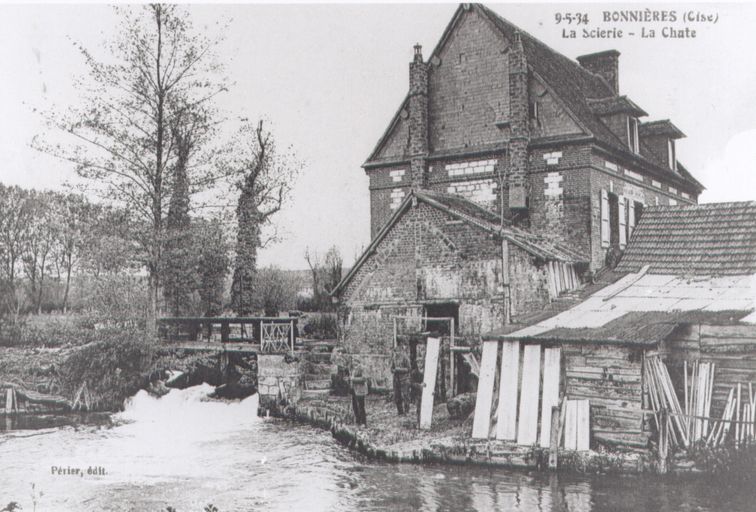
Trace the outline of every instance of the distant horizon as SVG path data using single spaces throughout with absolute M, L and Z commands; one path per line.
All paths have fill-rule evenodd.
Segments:
M 281 147 L 290 145 L 305 164 L 289 205 L 274 220 L 285 241 L 259 250 L 260 267 L 273 265 L 286 270 L 306 270 L 305 249 L 324 254 L 332 244 L 338 247 L 348 268 L 370 242 L 369 181 L 361 168 L 408 90 L 408 67 L 415 42 L 422 44 L 425 58 L 429 57 L 458 5 L 454 4 L 328 5 L 187 5 L 196 27 L 215 35 L 215 21 L 234 18 L 218 53 L 233 84 L 218 105 L 231 117 L 268 118 Z M 696 10 L 718 12 L 718 24 L 698 26 L 695 40 L 563 39 L 562 26 L 555 23 L 555 14 L 579 9 L 598 21 L 606 7 L 602 4 L 494 4 L 491 9 L 569 58 L 613 48 L 620 51 L 620 90 L 650 114 L 641 121 L 669 119 L 689 137 L 678 141 L 678 159 L 706 188 L 700 202 L 756 200 L 752 168 L 756 155 L 756 54 L 742 49 L 756 47 L 756 4 L 696 4 Z M 0 60 L 13 72 L 0 82 L 0 113 L 5 121 L 0 127 L 0 182 L 29 188 L 58 190 L 74 176 L 73 168 L 29 147 L 32 137 L 45 129 L 36 109 L 73 104 L 79 99 L 71 79 L 84 73 L 83 60 L 68 38 L 82 42 L 87 47 L 98 48 L 118 21 L 110 5 L 0 5 Z

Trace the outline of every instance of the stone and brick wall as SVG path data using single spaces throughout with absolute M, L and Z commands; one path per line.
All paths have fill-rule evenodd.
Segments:
M 490 22 L 470 11 L 460 21 L 458 28 L 452 33 L 439 53 L 437 63 L 431 67 L 429 78 L 429 139 L 431 152 L 463 149 L 501 142 L 501 133 L 496 123 L 507 118 L 509 113 L 508 96 L 508 57 L 505 51 L 509 44 Z
M 629 200 L 649 206 L 664 205 L 672 205 L 697 202 L 695 198 L 669 185 L 642 175 L 635 171 L 623 167 L 599 156 L 594 156 L 594 166 L 590 171 L 591 207 L 591 267 L 595 269 L 603 266 L 607 249 L 602 247 L 600 227 L 601 221 L 601 190 L 624 196 Z
M 258 354 L 258 390 L 261 406 L 276 401 L 281 397 L 290 402 L 295 402 L 300 398 L 303 385 L 304 368 L 301 361 L 287 362 L 287 355 Z
M 502 274 L 501 243 L 485 232 L 456 219 L 441 211 L 420 202 L 403 215 L 356 273 L 341 296 L 343 343 L 348 352 L 355 354 L 389 354 L 393 335 L 392 316 L 423 316 L 425 304 L 452 303 L 458 306 L 458 334 L 471 343 L 476 343 L 480 335 L 504 325 L 506 317 Z M 510 244 L 510 271 L 511 308 L 516 316 L 540 310 L 549 301 L 546 269 L 529 254 Z M 376 378 L 388 375 L 376 370 Z

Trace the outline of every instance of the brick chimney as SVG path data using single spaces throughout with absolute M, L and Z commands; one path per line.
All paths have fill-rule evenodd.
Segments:
M 528 67 L 521 39 L 520 32 L 515 32 L 514 43 L 509 56 L 509 93 L 510 115 L 509 123 L 510 127 L 509 152 L 509 167 L 507 175 L 508 187 L 508 203 L 510 209 L 522 209 L 527 208 L 528 187 L 528 179 L 527 175 L 528 167 L 529 123 L 528 102 Z
M 609 50 L 601 52 L 580 56 L 576 58 L 580 65 L 589 71 L 604 78 L 615 94 L 619 94 L 618 62 L 620 54 L 617 50 Z
M 411 187 L 416 188 L 424 188 L 427 184 L 427 158 L 429 153 L 428 142 L 428 64 L 423 61 L 421 44 L 415 44 L 414 49 L 414 57 L 410 65 L 409 116 L 409 150 L 411 162 Z

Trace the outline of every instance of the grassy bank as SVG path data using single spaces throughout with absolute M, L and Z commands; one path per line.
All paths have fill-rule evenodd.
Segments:
M 212 354 L 179 354 L 162 351 L 157 343 L 149 338 L 137 324 L 108 326 L 80 316 L 46 316 L 30 318 L 11 329 L 5 329 L 0 345 L 0 387 L 10 387 L 67 400 L 72 408 L 93 411 L 115 411 L 121 409 L 126 398 L 147 387 L 169 369 L 192 373 L 206 377 L 211 375 L 217 363 Z

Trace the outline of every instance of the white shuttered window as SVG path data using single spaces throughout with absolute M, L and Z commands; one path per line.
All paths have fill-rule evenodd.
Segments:
M 628 204 L 628 242 L 631 238 L 635 227 L 635 201 L 630 200 Z
M 627 199 L 623 196 L 619 196 L 618 200 L 619 228 L 619 243 L 620 249 L 625 249 L 627 242 Z
M 610 241 L 610 229 L 609 206 L 608 192 L 605 190 L 601 190 L 600 214 L 601 218 L 601 246 L 605 248 L 609 247 Z

